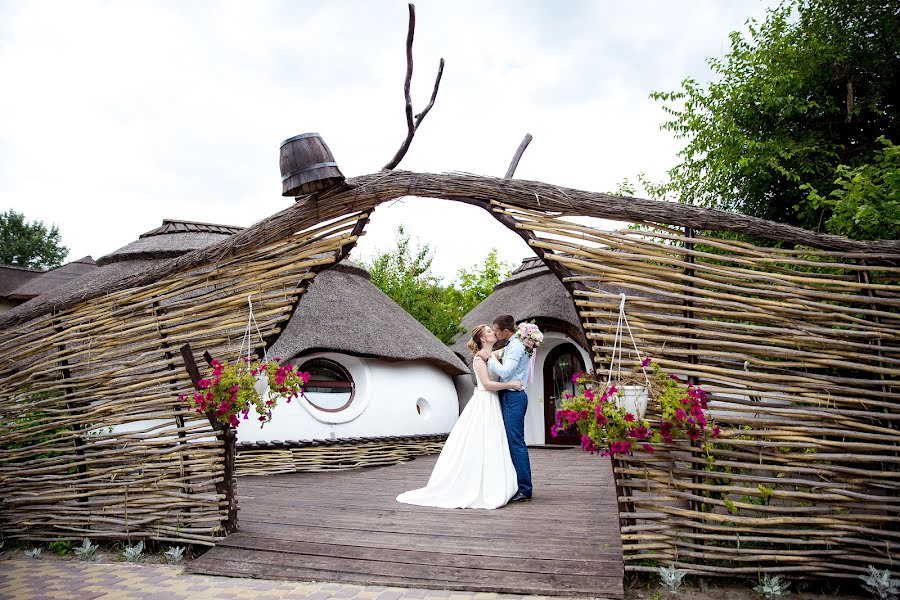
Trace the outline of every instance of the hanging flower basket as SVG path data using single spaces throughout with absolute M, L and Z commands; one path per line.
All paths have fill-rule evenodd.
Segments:
M 227 365 L 213 359 L 211 375 L 198 381 L 199 389 L 191 395 L 183 394 L 178 397 L 198 414 L 206 414 L 222 423 L 237 428 L 243 420 L 248 420 L 251 409 L 257 413 L 259 422 L 264 423 L 271 421 L 272 411 L 280 400 L 290 401 L 302 394 L 303 386 L 309 381 L 310 373 L 298 372 L 294 365 L 282 366 L 278 360 L 248 362 L 243 356 L 237 363 Z
M 211 421 L 217 421 L 237 429 L 242 420 L 249 420 L 250 411 L 254 410 L 263 425 L 272 420 L 272 412 L 280 400 L 290 401 L 302 394 L 304 385 L 309 382 L 310 374 L 298 371 L 295 365 L 282 366 L 278 358 L 269 360 L 263 348 L 263 361 L 253 357 L 251 340 L 253 325 L 261 343 L 263 339 L 255 320 L 251 298 L 248 296 L 249 311 L 246 331 L 239 350 L 240 357 L 233 363 L 225 363 L 215 360 L 210 361 L 211 373 L 208 377 L 199 379 L 196 384 L 198 389 L 192 394 L 180 394 L 179 399 L 199 414 L 206 414 Z
M 677 439 L 698 440 L 719 435 L 719 427 L 711 423 L 708 411 L 706 392 L 697 386 L 684 384 L 675 376 L 665 372 L 648 357 L 641 356 L 630 330 L 624 311 L 625 297 L 623 293 L 618 324 L 609 371 L 602 380 L 593 373 L 577 373 L 572 377 L 576 387 L 576 396 L 567 396 L 556 416 L 556 424 L 550 429 L 553 436 L 564 430 L 576 430 L 582 435 L 582 448 L 587 451 L 600 453 L 604 455 L 629 454 L 636 450 L 653 453 L 657 444 L 672 443 Z M 622 372 L 622 329 L 627 330 L 639 362 L 634 370 Z M 647 409 L 652 404 L 660 421 L 652 424 L 646 419 Z

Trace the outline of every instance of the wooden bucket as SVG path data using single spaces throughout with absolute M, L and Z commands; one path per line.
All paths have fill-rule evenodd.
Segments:
M 306 133 L 287 139 L 280 146 L 280 168 L 282 176 L 283 196 L 299 196 L 330 188 L 342 183 L 345 178 L 339 170 L 330 150 L 318 133 Z

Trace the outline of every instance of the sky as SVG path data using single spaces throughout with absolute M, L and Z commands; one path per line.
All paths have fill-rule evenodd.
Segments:
M 293 199 L 280 196 L 279 149 L 281 141 L 304 132 L 320 132 L 346 177 L 376 172 L 393 156 L 406 134 L 403 88 L 408 10 L 401 1 L 73 1 L 0 1 L 0 211 L 11 209 L 58 227 L 71 260 L 110 253 L 169 218 L 247 226 L 289 206 Z M 502 176 L 526 131 L 534 136 L 515 177 L 594 191 L 615 191 L 622 180 L 643 173 L 658 182 L 676 162 L 680 143 L 658 127 L 666 119 L 660 104 L 647 97 L 653 90 L 674 91 L 686 76 L 705 82 L 711 76 L 705 59 L 727 53 L 729 31 L 744 29 L 747 18 L 762 18 L 771 0 L 658 0 L 536 1 L 421 0 L 417 2 L 412 94 L 415 113 L 428 103 L 440 57 L 447 61 L 436 104 L 422 123 L 399 169 Z M 364 261 L 392 247 L 398 224 L 434 251 L 433 272 L 450 283 L 459 269 L 479 264 L 492 248 L 513 265 L 532 254 L 525 243 L 479 208 L 431 199 L 409 198 L 379 205 L 351 258 Z

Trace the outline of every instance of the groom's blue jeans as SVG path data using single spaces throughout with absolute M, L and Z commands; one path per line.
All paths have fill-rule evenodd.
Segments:
M 518 492 L 528 497 L 532 497 L 532 484 L 530 463 L 524 436 L 524 420 L 528 402 L 527 394 L 523 391 L 503 390 L 498 393 L 512 461 L 517 474 Z

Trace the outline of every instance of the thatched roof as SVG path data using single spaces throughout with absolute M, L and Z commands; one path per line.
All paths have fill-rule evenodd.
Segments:
M 53 290 L 67 286 L 71 282 L 95 271 L 99 268 L 91 256 L 87 256 L 43 273 L 29 280 L 5 295 L 12 300 L 25 301 Z
M 157 260 L 177 257 L 197 249 L 206 247 L 242 230 L 244 228 L 224 225 L 165 219 L 161 226 L 143 234 L 138 239 L 98 260 L 100 266 L 126 260 Z
M 128 277 L 147 272 L 171 259 L 224 240 L 234 233 L 243 230 L 239 227 L 165 219 L 161 226 L 142 234 L 139 239 L 99 259 L 96 263 L 88 257 L 46 273 L 31 283 L 40 283 L 45 277 L 79 263 L 86 270 L 75 277 L 71 277 L 54 286 L 27 297 L 32 299 L 3 314 L 15 316 L 21 312 L 33 311 L 35 306 L 39 304 L 52 308 L 70 303 L 74 300 L 96 296 L 96 290 L 115 287 L 116 283 Z
M 19 287 L 43 274 L 44 271 L 27 267 L 22 267 L 14 265 L 0 265 L 0 298 L 7 298 L 9 294 Z
M 331 269 L 319 273 L 302 297 L 292 318 L 269 352 L 270 356 L 289 359 L 316 351 L 332 351 L 359 356 L 392 360 L 424 360 L 432 363 L 451 375 L 467 373 L 467 366 L 430 332 L 371 282 L 368 272 L 346 259 Z
M 454 352 L 463 356 L 470 354 L 466 347 L 471 329 L 481 323 L 490 324 L 498 315 L 511 314 L 518 322 L 536 319 L 548 319 L 563 323 L 580 332 L 581 324 L 571 296 L 558 277 L 551 272 L 538 257 L 528 257 L 521 264 L 507 279 L 495 286 L 495 291 L 463 317 L 462 324 L 466 331 L 457 337 L 451 347 Z

